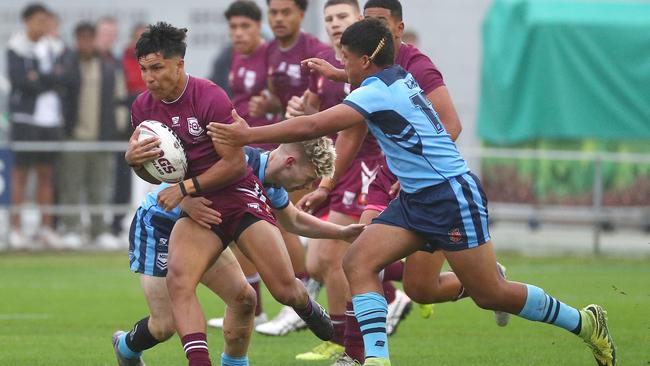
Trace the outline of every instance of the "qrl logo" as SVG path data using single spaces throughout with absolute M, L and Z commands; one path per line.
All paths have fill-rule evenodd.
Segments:
M 177 171 L 176 170 L 172 164 L 168 159 L 164 158 L 161 158 L 157 160 L 160 167 L 165 173 L 170 174 L 173 172 Z

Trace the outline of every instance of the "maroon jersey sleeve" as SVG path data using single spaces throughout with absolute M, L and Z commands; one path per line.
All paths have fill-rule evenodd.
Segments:
M 437 88 L 445 85 L 442 74 L 441 73 L 427 56 L 418 52 L 410 61 L 407 70 L 411 73 L 418 83 L 423 91 L 428 94 Z
M 199 121 L 202 125 L 201 127 L 206 128 L 207 124 L 211 122 L 230 124 L 234 121 L 232 117 L 233 104 L 224 90 L 215 84 L 207 81 L 201 94 L 201 102 L 198 111 L 200 116 Z

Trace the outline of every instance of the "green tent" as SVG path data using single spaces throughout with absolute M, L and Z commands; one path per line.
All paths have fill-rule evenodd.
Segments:
M 478 134 L 484 142 L 496 145 L 512 145 L 539 139 L 562 140 L 598 139 L 603 140 L 650 139 L 650 2 L 610 1 L 496 0 L 488 13 L 483 29 L 483 57 L 481 95 L 478 123 Z

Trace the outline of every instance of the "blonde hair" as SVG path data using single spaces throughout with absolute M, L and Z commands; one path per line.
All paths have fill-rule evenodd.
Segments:
M 332 140 L 328 137 L 320 137 L 315 139 L 289 144 L 294 146 L 301 150 L 304 154 L 304 159 L 312 165 L 314 166 L 316 175 L 318 177 L 325 177 L 329 178 L 333 176 L 334 172 L 336 156 L 336 151 Z

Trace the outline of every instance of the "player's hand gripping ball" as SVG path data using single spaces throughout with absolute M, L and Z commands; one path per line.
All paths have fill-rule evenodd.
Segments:
M 157 137 L 160 141 L 159 148 L 163 151 L 160 156 L 143 164 L 143 166 L 151 176 L 162 182 L 173 183 L 178 183 L 182 181 L 187 171 L 187 160 L 183 146 L 177 135 L 167 126 L 157 121 L 151 120 L 146 120 L 139 125 L 140 129 L 140 134 L 137 141 L 141 141 L 153 137 Z

